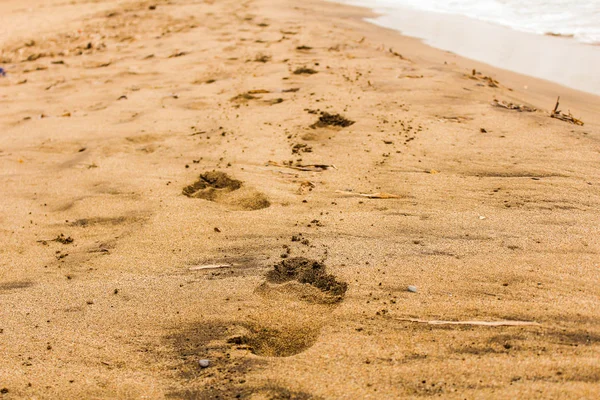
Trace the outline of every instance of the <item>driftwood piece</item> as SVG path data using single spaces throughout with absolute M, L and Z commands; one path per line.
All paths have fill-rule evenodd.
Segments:
M 230 264 L 207 264 L 205 265 L 201 265 L 195 266 L 188 268 L 190 271 L 203 270 L 217 269 L 224 268 L 230 268 L 234 266 Z
M 395 199 L 402 198 L 402 196 L 393 194 L 380 192 L 376 193 L 360 193 L 349 191 L 340 190 L 336 190 L 336 193 L 347 195 L 349 195 L 369 198 L 374 199 Z
M 468 78 L 473 80 L 482 81 L 490 87 L 494 88 L 498 88 L 500 87 L 500 83 L 492 77 L 483 75 L 482 73 L 477 71 L 474 68 L 471 75 L 467 75 Z
M 563 113 L 558 109 L 559 105 L 560 95 L 557 99 L 555 106 L 553 110 L 550 115 L 551 118 L 555 118 L 566 122 L 572 123 L 576 125 L 582 126 L 584 125 L 583 121 L 580 120 L 574 117 L 573 116 L 570 111 L 566 114 Z
M 422 323 L 432 325 L 459 325 L 482 326 L 489 326 L 493 327 L 504 326 L 540 326 L 540 324 L 535 322 L 527 321 L 516 321 L 512 320 L 494 321 L 456 321 L 434 320 L 427 320 L 408 318 L 401 318 L 398 320 L 407 322 Z
M 494 106 L 511 110 L 515 110 L 521 112 L 533 112 L 537 111 L 535 108 L 520 104 L 517 104 L 500 100 L 494 99 L 492 103 L 490 103 Z
M 395 51 L 391 48 L 389 48 L 389 53 L 390 53 L 395 56 L 401 59 L 402 60 L 406 61 L 410 61 L 410 60 L 406 58 L 401 54 Z

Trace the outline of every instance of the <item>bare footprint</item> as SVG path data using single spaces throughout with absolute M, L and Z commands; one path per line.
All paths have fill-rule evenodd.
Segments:
M 250 308 L 244 317 L 217 321 L 202 321 L 167 338 L 178 355 L 172 368 L 180 373 L 182 390 L 172 393 L 172 397 L 202 398 L 303 399 L 317 399 L 313 395 L 303 392 L 292 392 L 284 387 L 269 385 L 252 375 L 252 371 L 267 366 L 271 357 L 289 357 L 302 353 L 318 342 L 322 327 L 332 322 L 332 312 L 343 299 L 348 287 L 346 283 L 337 280 L 335 276 L 327 273 L 324 263 L 304 258 L 290 258 L 277 263 L 266 275 L 266 281 L 254 291 L 259 297 L 255 307 Z M 203 371 L 198 365 L 198 359 L 207 359 L 218 368 Z
M 347 283 L 339 281 L 335 276 L 327 273 L 324 263 L 300 257 L 283 260 L 277 264 L 266 274 L 266 281 L 257 288 L 256 292 L 265 300 L 262 307 L 249 316 L 250 322 L 245 326 L 249 333 L 232 339 L 233 343 L 247 345 L 249 350 L 256 355 L 272 357 L 285 357 L 301 353 L 315 344 L 318 339 L 322 327 L 329 323 L 333 309 L 343 299 L 348 287 Z
M 248 210 L 256 210 L 265 208 L 271 206 L 268 198 L 262 193 L 254 189 L 244 186 L 243 182 L 232 178 L 220 171 L 203 172 L 197 181 L 183 189 L 183 194 L 191 198 L 197 198 L 216 202 L 227 205 L 233 209 Z

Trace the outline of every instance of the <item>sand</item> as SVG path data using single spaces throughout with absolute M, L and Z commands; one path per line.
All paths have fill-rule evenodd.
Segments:
M 2 64 L 8 74 L 0 80 L 0 398 L 246 399 L 539 398 L 597 398 L 600 392 L 600 286 L 600 164 L 600 98 L 464 59 L 362 21 L 368 10 L 309 0 L 301 3 L 288 0 L 128 2 L 38 2 L 29 12 L 21 2 L 1 2 L 0 21 L 28 21 L 28 26 L 0 39 Z M 583 127 L 548 117 L 559 94 L 562 109 L 585 122 Z M 536 112 L 520 112 L 492 106 L 493 99 L 536 107 Z

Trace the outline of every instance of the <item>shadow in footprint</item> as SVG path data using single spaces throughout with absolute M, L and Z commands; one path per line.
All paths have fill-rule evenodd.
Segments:
M 226 339 L 244 332 L 245 328 L 233 322 L 217 321 L 204 321 L 184 328 L 166 337 L 177 355 L 176 364 L 173 368 L 184 380 L 193 380 L 204 375 L 206 371 L 199 367 L 198 359 L 208 358 L 216 366 L 221 377 L 226 382 L 231 377 L 242 377 L 251 370 L 260 367 L 263 363 L 259 360 L 245 357 L 235 358 L 230 357 L 231 346 Z
M 183 194 L 188 197 L 202 199 L 224 204 L 236 209 L 245 210 L 256 210 L 266 208 L 270 206 L 270 202 L 264 194 L 253 189 L 244 186 L 242 181 L 231 178 L 227 174 L 220 171 L 209 171 L 201 174 L 197 181 L 183 189 Z
M 165 395 L 168 399 L 227 399 L 231 398 L 254 399 L 295 399 L 299 400 L 318 399 L 309 393 L 293 391 L 279 385 L 254 379 L 249 376 L 252 372 L 262 370 L 267 364 L 267 359 L 245 355 L 234 349 L 242 350 L 248 347 L 239 340 L 241 332 L 251 334 L 255 327 L 245 323 L 218 321 L 205 321 L 181 329 L 166 337 L 174 354 L 169 351 L 168 356 L 173 363 L 170 370 L 175 371 L 179 378 Z M 211 367 L 204 369 L 198 365 L 198 359 L 209 359 Z M 279 339 L 274 340 L 282 345 Z M 271 336 L 267 333 L 264 337 Z
M 228 343 L 243 346 L 251 352 L 256 355 L 267 357 L 289 357 L 300 353 L 311 347 L 317 341 L 319 333 L 318 327 L 293 321 L 283 324 L 281 320 L 277 321 L 277 318 L 270 318 L 270 325 L 262 324 L 251 323 L 244 326 L 249 332 L 242 336 L 236 336 L 228 339 Z M 289 314 L 286 319 L 290 318 Z

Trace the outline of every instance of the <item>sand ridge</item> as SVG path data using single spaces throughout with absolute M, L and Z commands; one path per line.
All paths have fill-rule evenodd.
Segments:
M 93 2 L 56 3 L 31 11 L 33 22 L 44 12 L 63 23 L 33 27 L 3 39 L 0 57 L 8 76 L 0 78 L 0 386 L 2 398 L 164 398 L 335 399 L 439 397 L 454 398 L 595 398 L 600 391 L 599 252 L 600 102 L 599 98 L 466 60 L 360 21 L 366 10 L 315 1 L 168 1 Z M 430 325 L 422 321 L 528 321 L 535 326 Z M 580 127 L 548 116 L 559 94 L 562 107 L 586 123 Z M 494 99 L 538 109 L 527 113 L 495 106 Z M 316 266 L 311 273 L 296 273 L 293 264 Z M 275 279 L 277 272 L 291 272 L 289 279 Z M 210 359 L 209 368 L 200 368 L 199 359 Z M 213 269 L 196 269 L 203 265 L 223 265 Z M 6 13 L 24 12 L 11 6 Z

